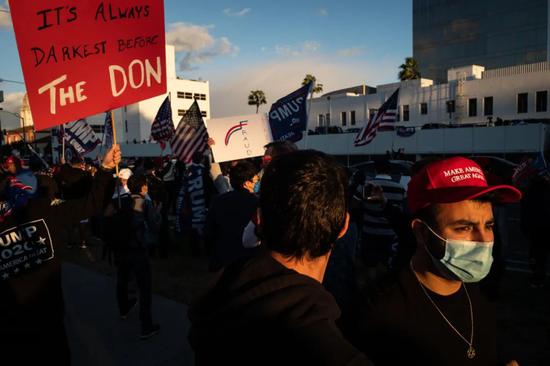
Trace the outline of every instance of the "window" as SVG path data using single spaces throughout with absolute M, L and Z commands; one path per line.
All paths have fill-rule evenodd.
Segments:
M 468 113 L 469 117 L 473 117 L 477 116 L 477 99 L 475 98 L 471 98 L 470 100 L 469 98 L 468 109 Z
M 350 111 L 350 124 L 351 126 L 355 126 L 356 124 L 356 116 L 355 111 Z
M 427 115 L 428 113 L 428 108 L 427 103 L 421 103 L 420 106 L 420 114 L 423 115 Z
M 455 104 L 455 100 L 450 100 L 446 102 L 446 107 L 447 113 L 454 113 L 456 108 Z
M 206 96 L 205 94 L 195 93 L 194 95 L 194 99 L 197 100 L 206 100 Z
M 519 93 L 517 99 L 517 113 L 527 113 L 528 111 L 528 93 Z
M 331 121 L 330 118 L 330 113 L 327 113 L 325 117 L 325 120 L 326 126 L 330 126 Z
M 185 115 L 187 110 L 182 109 L 178 109 L 178 116 L 183 116 Z
M 193 94 L 191 93 L 186 92 L 182 92 L 178 91 L 177 93 L 177 97 L 183 99 L 193 99 Z
M 347 124 L 347 112 L 341 112 L 341 124 L 342 126 L 346 126 Z
M 402 112 L 403 116 L 403 121 L 409 121 L 409 105 L 403 105 L 402 109 L 404 110 Z
M 536 94 L 536 112 L 545 112 L 547 111 L 548 99 L 548 92 L 546 91 L 537 91 Z
M 485 116 L 489 116 L 493 115 L 493 97 L 485 97 L 484 100 L 484 114 Z
M 319 114 L 318 117 L 318 126 L 323 126 L 324 124 L 324 117 L 326 117 L 322 114 Z

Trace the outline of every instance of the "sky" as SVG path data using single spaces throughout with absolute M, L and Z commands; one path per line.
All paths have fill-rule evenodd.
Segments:
M 176 45 L 176 67 L 178 76 L 188 79 L 201 79 L 210 81 L 211 112 L 214 117 L 255 113 L 255 107 L 247 106 L 247 97 L 250 91 L 259 89 L 265 92 L 268 104 L 260 109 L 266 113 L 270 104 L 299 87 L 305 74 L 313 74 L 323 86 L 323 92 L 364 84 L 372 86 L 397 81 L 398 66 L 412 53 L 412 0 L 343 0 L 327 2 L 306 0 L 250 1 L 224 1 L 218 0 L 196 1 L 165 0 L 165 23 L 167 42 Z M 6 0 L 0 0 L 0 79 L 23 81 L 15 39 Z M 6 110 L 17 111 L 25 85 L 1 82 L 0 90 L 4 90 L 6 103 L 0 104 Z

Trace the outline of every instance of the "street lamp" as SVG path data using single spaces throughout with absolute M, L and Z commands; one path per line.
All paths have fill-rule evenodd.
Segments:
M 24 85 L 25 83 L 20 81 L 12 80 L 1 78 L 0 79 L 0 83 L 3 82 L 8 82 Z

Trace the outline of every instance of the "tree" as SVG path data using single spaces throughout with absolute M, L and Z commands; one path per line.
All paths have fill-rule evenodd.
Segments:
M 254 90 L 252 91 L 251 91 L 248 97 L 248 105 L 255 105 L 256 107 L 256 113 L 258 113 L 259 108 L 262 104 L 266 104 L 267 102 L 265 95 L 265 93 L 261 90 Z
M 314 86 L 312 92 L 312 94 L 319 93 L 323 91 L 323 84 L 317 83 L 316 82 L 316 77 L 310 74 L 307 74 L 304 78 L 302 84 L 303 85 L 307 85 L 308 83 L 313 81 L 314 82 Z
M 403 81 L 407 80 L 411 80 L 418 79 L 421 77 L 420 71 L 418 69 L 418 64 L 415 59 L 411 57 L 407 57 L 404 64 L 399 65 L 400 70 L 398 76 L 399 80 Z

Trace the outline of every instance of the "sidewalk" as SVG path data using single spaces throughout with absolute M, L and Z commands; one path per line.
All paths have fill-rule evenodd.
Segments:
M 115 295 L 115 278 L 96 273 L 77 265 L 64 262 L 63 267 L 63 285 L 66 309 L 66 325 L 73 365 L 82 366 L 107 366 L 116 365 L 127 366 L 153 365 L 158 366 L 185 365 L 194 365 L 193 353 L 186 339 L 190 324 L 187 318 L 187 306 L 160 296 L 153 295 L 153 320 L 162 326 L 159 334 L 145 341 L 139 339 L 139 329 L 138 308 L 136 307 L 124 321 L 119 318 Z

